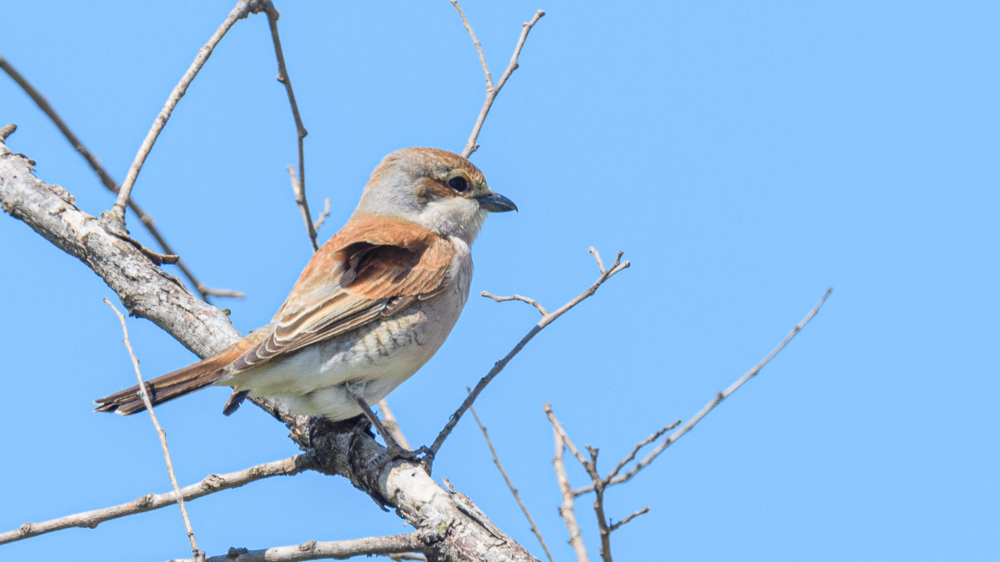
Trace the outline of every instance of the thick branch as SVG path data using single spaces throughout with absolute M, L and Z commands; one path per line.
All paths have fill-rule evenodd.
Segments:
M 107 189 L 117 195 L 120 191 L 120 187 L 106 171 L 96 156 L 92 154 L 56 112 L 43 95 L 0 54 L 0 69 L 5 71 L 52 121 L 70 143 L 85 159 Z M 154 219 L 137 203 L 130 198 L 127 206 L 132 210 L 161 248 L 163 254 L 172 255 L 177 254 L 156 227 Z M 204 299 L 211 296 L 238 298 L 245 297 L 242 292 L 225 289 L 215 289 L 200 282 L 183 260 L 178 259 L 175 263 Z
M 71 194 L 60 187 L 46 184 L 33 176 L 28 157 L 12 153 L 0 141 L 0 204 L 5 212 L 24 222 L 58 247 L 79 259 L 104 279 L 133 315 L 148 318 L 201 357 L 215 355 L 240 337 L 222 311 L 194 297 L 175 279 L 158 268 L 141 251 L 107 230 L 116 218 L 109 213 L 98 219 L 78 210 Z M 500 531 L 480 512 L 460 503 L 432 480 L 422 467 L 400 461 L 384 463 L 385 450 L 369 434 L 360 432 L 351 427 L 291 413 L 268 401 L 254 400 L 291 428 L 291 437 L 317 462 L 316 469 L 324 473 L 344 475 L 357 487 L 374 498 L 390 504 L 417 529 L 447 529 L 445 539 L 433 546 L 433 557 L 442 560 L 535 560 L 527 551 Z

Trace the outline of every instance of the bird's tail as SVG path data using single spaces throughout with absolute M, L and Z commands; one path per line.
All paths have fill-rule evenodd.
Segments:
M 225 368 L 233 358 L 226 351 L 217 355 L 181 369 L 144 382 L 151 402 L 154 406 L 203 388 L 217 382 L 228 374 Z M 145 406 L 137 385 L 94 401 L 98 406 L 94 411 L 101 412 L 116 412 L 123 415 L 128 415 L 145 410 Z

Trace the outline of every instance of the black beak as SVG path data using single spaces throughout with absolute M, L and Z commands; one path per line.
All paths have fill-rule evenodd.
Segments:
M 476 198 L 479 203 L 481 209 L 491 212 L 497 212 L 518 211 L 517 207 L 511 200 L 504 196 L 496 193 L 492 193 L 487 195 L 481 196 Z

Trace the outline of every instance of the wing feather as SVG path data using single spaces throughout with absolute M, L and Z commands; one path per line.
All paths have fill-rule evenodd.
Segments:
M 323 246 L 303 272 L 289 296 L 269 326 L 271 334 L 232 363 L 230 373 L 234 374 L 299 350 L 309 345 L 350 332 L 377 320 L 397 314 L 415 301 L 429 298 L 444 291 L 455 250 L 451 242 L 435 233 L 413 224 L 391 219 L 370 217 L 353 221 Z

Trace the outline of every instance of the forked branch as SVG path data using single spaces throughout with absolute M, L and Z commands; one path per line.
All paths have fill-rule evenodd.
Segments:
M 221 40 L 237 21 L 244 18 L 257 8 L 257 3 L 250 0 L 240 0 L 209 40 L 199 51 L 193 62 L 169 95 L 166 103 L 155 119 L 129 169 L 112 210 L 118 217 L 124 217 L 125 208 L 138 175 L 155 142 L 165 126 L 178 102 L 185 95 L 186 91 Z
M 541 9 L 537 11 L 531 20 L 522 24 L 522 30 L 509 64 L 498 82 L 494 85 L 482 47 L 460 5 L 458 0 L 449 0 L 453 5 L 459 14 L 467 31 L 471 38 L 476 49 L 485 78 L 486 84 L 486 97 L 469 138 L 461 154 L 468 159 L 479 147 L 477 139 L 487 116 L 496 97 L 512 74 L 519 67 L 518 58 L 529 33 L 534 26 L 545 14 Z
M 613 266 L 609 269 L 605 269 L 601 263 L 599 255 L 591 246 L 590 250 L 597 258 L 601 274 L 594 283 L 579 295 L 555 311 L 544 315 L 540 321 L 530 330 L 506 356 L 496 363 L 486 376 L 482 378 L 463 403 L 450 418 L 448 422 L 427 451 L 428 458 L 431 462 L 464 413 L 472 406 L 478 396 L 485 388 L 525 346 L 536 335 L 543 329 L 579 303 L 593 295 L 602 284 L 619 272 L 630 266 L 629 261 L 621 262 L 623 253 L 619 251 Z
M 117 195 L 120 191 L 120 187 L 105 170 L 96 156 L 90 152 L 62 119 L 43 95 L 0 54 L 0 68 L 6 72 L 51 120 L 70 143 L 85 160 L 108 190 Z M 209 296 L 243 298 L 244 294 L 238 291 L 212 288 L 199 281 L 184 261 L 178 258 L 175 263 L 183 274 L 206 301 Z M 177 254 L 156 227 L 154 219 L 130 197 L 128 206 L 159 245 L 164 255 L 177 255 Z

